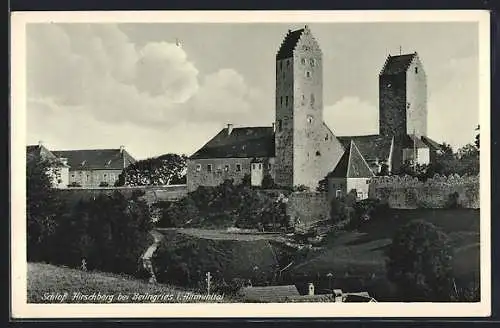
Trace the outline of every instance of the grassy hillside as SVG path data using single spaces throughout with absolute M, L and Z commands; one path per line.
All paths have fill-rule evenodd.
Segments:
M 466 283 L 479 279 L 479 210 L 459 209 L 455 210 L 443 209 L 425 209 L 420 210 L 391 210 L 391 215 L 384 220 L 367 223 L 358 231 L 342 231 L 327 240 L 322 251 L 290 269 L 293 277 L 308 277 L 323 285 L 327 284 L 326 274 L 333 273 L 335 286 L 347 286 L 351 280 L 359 278 L 372 280 L 373 284 L 386 285 L 386 290 L 390 288 L 385 280 L 385 251 L 390 244 L 394 234 L 399 227 L 415 219 L 423 219 L 441 228 L 448 234 L 452 248 L 454 252 L 453 267 L 457 281 L 462 281 Z
M 205 302 L 228 302 L 228 298 L 216 299 L 200 299 L 200 294 L 161 284 L 149 284 L 143 281 L 123 276 L 108 273 L 94 272 L 85 272 L 78 270 L 41 263 L 28 263 L 28 271 L 27 278 L 28 282 L 27 297 L 29 303 L 154 303 L 174 303 Z M 126 298 L 118 299 L 118 294 Z

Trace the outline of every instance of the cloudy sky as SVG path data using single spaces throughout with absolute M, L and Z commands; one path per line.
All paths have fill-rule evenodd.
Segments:
M 378 132 L 378 74 L 388 54 L 417 51 L 426 70 L 428 82 L 428 134 L 438 142 L 446 141 L 456 148 L 474 140 L 474 127 L 479 123 L 478 94 L 478 28 L 476 23 L 317 23 L 289 24 L 157 24 L 28 24 L 27 29 L 27 140 L 30 145 L 42 140 L 49 149 L 119 148 L 123 144 L 135 158 L 144 158 L 170 152 L 192 154 L 229 122 L 237 126 L 270 126 L 274 119 L 275 54 L 287 30 L 308 24 L 323 50 L 324 62 L 324 119 L 337 135 L 370 134 Z M 176 39 L 182 44 L 176 47 Z

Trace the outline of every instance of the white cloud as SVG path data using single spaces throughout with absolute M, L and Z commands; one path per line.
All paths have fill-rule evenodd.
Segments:
M 455 149 L 473 141 L 476 133 L 475 128 L 479 122 L 478 76 L 477 71 L 478 60 L 475 57 L 451 60 L 448 65 L 443 67 L 441 71 L 436 73 L 436 78 L 429 74 L 428 81 L 433 84 L 430 89 L 435 91 L 429 92 L 428 105 L 428 134 L 439 142 L 445 141 L 451 144 Z
M 324 120 L 328 126 L 332 129 L 333 133 L 338 136 L 358 135 L 377 134 L 378 132 L 378 107 L 362 100 L 356 97 L 344 97 L 334 104 L 330 106 L 326 106 L 324 110 Z
M 191 152 L 208 140 L 226 121 L 238 124 L 253 123 L 261 119 L 260 113 L 273 110 L 263 106 L 261 91 L 248 85 L 242 75 L 233 69 L 223 69 L 201 77 L 195 65 L 182 48 L 168 42 L 152 42 L 141 46 L 131 43 L 126 35 L 115 24 L 40 24 L 29 26 L 27 33 L 28 38 L 27 67 L 28 91 L 28 140 L 35 142 L 40 138 L 52 144 L 51 148 L 90 148 L 98 145 L 115 147 L 124 143 L 134 145 L 142 157 L 167 151 Z M 179 140 L 183 140 L 184 151 L 179 146 Z

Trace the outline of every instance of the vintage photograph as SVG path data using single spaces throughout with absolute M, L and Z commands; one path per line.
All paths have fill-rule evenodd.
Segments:
M 15 291 L 27 306 L 82 304 L 147 305 L 178 303 L 201 306 L 238 304 L 250 307 L 297 303 L 331 308 L 339 303 L 372 303 L 373 309 L 386 303 L 458 305 L 489 303 L 489 258 L 482 254 L 489 245 L 489 200 L 489 174 L 483 180 L 485 139 L 489 137 L 489 109 L 481 99 L 490 96 L 482 79 L 489 79 L 489 37 L 481 39 L 481 24 L 489 25 L 487 14 L 473 12 L 446 19 L 397 19 L 347 20 L 304 14 L 256 21 L 256 12 L 250 22 L 200 15 L 200 20 L 151 19 L 79 20 L 40 14 L 32 21 L 21 15 L 19 75 L 12 75 L 13 86 L 25 98 L 15 100 L 25 109 L 12 130 L 17 152 L 18 200 L 24 201 L 24 217 L 11 217 L 17 226 L 13 247 L 22 264 L 13 276 L 21 288 Z

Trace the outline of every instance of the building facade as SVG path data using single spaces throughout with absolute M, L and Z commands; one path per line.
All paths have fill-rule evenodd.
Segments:
M 74 150 L 52 151 L 57 157 L 66 159 L 69 166 L 68 186 L 73 187 L 81 187 L 86 188 L 110 186 L 114 186 L 123 170 L 136 160 L 122 146 L 118 149 L 104 149 L 82 150 Z
M 328 127 L 323 120 L 323 55 L 318 42 L 307 25 L 295 31 L 289 30 L 278 50 L 276 57 L 275 121 L 271 127 L 255 127 L 235 128 L 230 124 L 190 157 L 188 161 L 187 178 L 188 190 L 193 191 L 199 186 L 215 186 L 227 179 L 233 179 L 238 182 L 248 175 L 253 185 L 259 186 L 266 175 L 270 176 L 277 186 L 290 187 L 302 185 L 314 190 L 318 186 L 318 182 L 327 176 L 340 180 L 332 183 L 341 187 L 342 193 L 348 193 L 352 189 L 361 190 L 361 197 L 365 197 L 364 183 L 368 177 L 377 174 L 389 174 L 399 169 L 404 163 L 429 164 L 441 146 L 427 136 L 427 94 L 426 75 L 421 61 L 416 53 L 388 57 L 379 75 L 379 133 L 375 135 L 345 136 L 338 137 Z M 363 176 L 358 177 L 349 171 L 342 172 L 341 176 L 331 177 L 344 156 L 349 163 L 351 156 L 357 157 L 362 157 Z M 350 154 L 354 148 L 355 154 Z
M 37 145 L 31 145 L 27 146 L 27 161 L 35 160 L 38 161 L 47 161 L 49 164 L 48 175 L 51 180 L 52 187 L 60 189 L 68 187 L 69 181 L 69 166 L 66 158 L 59 158 L 53 153 L 49 150 L 41 143 Z

